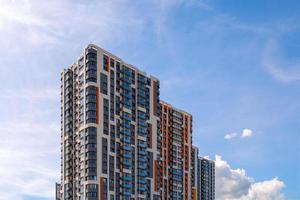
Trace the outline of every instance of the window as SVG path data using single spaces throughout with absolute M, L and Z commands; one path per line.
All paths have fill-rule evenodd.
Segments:
M 109 190 L 112 191 L 114 190 L 114 175 L 115 171 L 114 166 L 114 157 L 110 155 L 109 158 Z
M 103 69 L 106 71 L 108 71 L 109 67 L 109 57 L 105 55 L 103 55 Z
M 108 135 L 109 133 L 109 102 L 108 100 L 104 98 L 103 111 L 103 128 L 104 134 Z
M 107 140 L 106 138 L 102 138 L 102 173 L 107 174 L 107 163 L 108 165 L 107 161 L 108 163 L 107 158 L 108 160 L 107 156 L 108 158 L 107 145 Z
M 100 75 L 100 92 L 107 95 L 108 91 L 108 88 L 107 75 L 106 75 L 102 73 Z
M 110 61 L 110 67 L 113 68 L 114 68 L 115 63 L 114 59 L 111 58 Z

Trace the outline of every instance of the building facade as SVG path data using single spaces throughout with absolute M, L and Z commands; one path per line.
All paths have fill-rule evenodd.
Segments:
M 199 195 L 195 184 L 198 179 L 192 176 L 194 157 L 192 143 L 192 116 L 184 111 L 175 108 L 164 102 L 160 101 L 159 83 L 158 79 L 143 72 L 110 53 L 90 43 L 74 63 L 61 72 L 61 181 L 57 188 L 59 200 L 127 200 L 136 199 L 140 200 L 181 199 L 190 200 Z

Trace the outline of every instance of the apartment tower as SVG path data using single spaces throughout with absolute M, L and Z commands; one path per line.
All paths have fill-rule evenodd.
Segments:
M 192 145 L 191 154 L 191 185 L 192 195 L 191 199 L 194 200 L 200 200 L 200 194 L 197 192 L 201 190 L 200 187 L 200 178 L 201 180 L 199 168 L 198 166 L 199 150 L 197 147 L 193 146 Z
M 160 146 L 159 139 L 160 108 L 159 99 L 159 81 L 155 77 L 150 76 L 131 65 L 126 63 L 119 58 L 92 44 L 86 47 L 75 63 L 70 66 L 61 73 L 61 188 L 60 192 L 62 200 L 77 200 L 136 199 L 159 200 L 159 187 Z
M 199 189 L 198 193 L 200 198 L 197 199 L 204 200 L 214 200 L 215 198 L 215 165 L 214 161 L 204 158 L 200 157 L 198 159 L 198 174 L 199 172 L 198 180 L 199 184 Z
M 193 145 L 192 149 L 191 158 L 191 173 L 192 181 L 191 179 L 192 195 L 192 200 L 214 200 L 215 198 L 215 164 L 213 160 L 209 160 L 208 158 L 204 158 L 199 156 L 199 149 Z
M 192 145 L 192 116 L 186 112 L 176 108 L 165 102 L 161 101 L 161 127 L 162 149 L 161 147 L 162 164 L 160 167 L 160 171 L 161 175 L 160 180 L 162 188 L 161 195 L 162 199 L 171 199 L 175 200 L 179 199 L 190 200 L 192 195 L 191 190 L 191 175 L 190 171 L 191 163 L 191 156 L 190 156 Z

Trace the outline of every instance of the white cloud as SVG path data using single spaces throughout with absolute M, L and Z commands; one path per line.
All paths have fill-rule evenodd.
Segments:
M 255 180 L 247 175 L 245 170 L 237 168 L 238 169 L 232 169 L 230 165 L 217 154 L 215 158 L 216 182 L 216 199 L 219 200 L 258 200 L 256 199 L 263 200 L 283 200 L 285 196 L 281 193 L 281 189 L 284 187 L 284 183 L 276 178 L 270 180 L 259 182 L 255 182 Z
M 245 138 L 250 137 L 253 135 L 253 131 L 250 129 L 247 128 L 243 129 L 241 134 L 240 135 L 241 138 Z M 234 132 L 233 133 L 229 133 L 224 136 L 224 139 L 229 140 L 234 138 L 238 136 L 239 134 Z
M 241 200 L 258 200 L 256 199 L 263 200 L 283 200 L 285 199 L 283 194 L 279 191 L 284 187 L 284 183 L 276 178 L 274 178 L 274 179 L 256 183 L 252 184 L 247 194 L 241 197 Z
M 243 129 L 241 137 L 243 138 L 250 137 L 252 136 L 253 132 L 251 129 L 246 129 L 248 128 L 244 129 Z
M 246 173 L 244 169 L 232 169 L 228 163 L 226 161 L 222 160 L 222 156 L 216 155 L 215 161 L 216 177 L 216 195 L 217 199 L 233 199 L 241 197 L 244 194 L 246 194 L 251 185 L 253 181 L 253 179 L 247 176 L 246 177 Z
M 235 133 L 231 133 L 227 134 L 223 137 L 228 140 L 233 138 L 237 136 L 239 134 Z

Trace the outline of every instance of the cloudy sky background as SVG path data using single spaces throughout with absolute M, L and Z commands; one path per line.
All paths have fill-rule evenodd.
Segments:
M 59 80 L 61 70 L 73 62 L 88 43 L 94 43 L 117 55 L 126 61 L 161 79 L 161 98 L 166 101 L 193 114 L 194 118 L 194 144 L 200 147 L 201 155 L 216 159 L 216 190 L 218 199 L 263 200 L 300 199 L 300 132 L 299 128 L 300 116 L 300 58 L 300 5 L 298 1 L 260 0 L 246 1 L 238 0 L 175 0 L 133 1 L 125 0 L 115 1 L 53 0 L 49 1 L 29 0 L 0 0 L 0 137 L 0 200 L 12 199 L 17 200 L 53 199 L 55 182 L 59 180 L 60 166 L 59 160 L 60 154 L 59 142 L 60 136 Z

